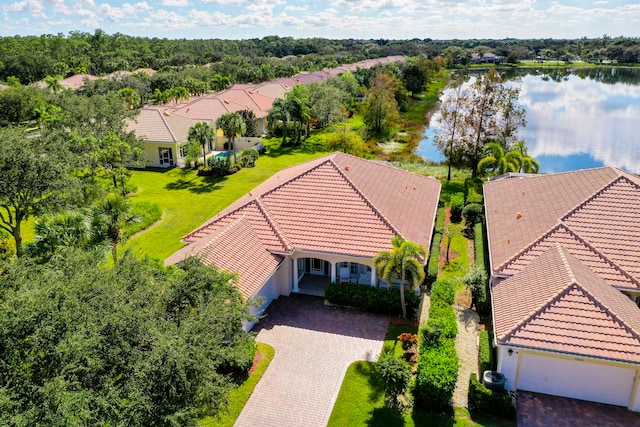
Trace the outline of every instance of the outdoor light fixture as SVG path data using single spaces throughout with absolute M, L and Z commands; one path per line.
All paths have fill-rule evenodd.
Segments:
M 513 349 L 509 349 L 508 351 L 508 355 L 511 356 L 512 356 L 513 352 Z

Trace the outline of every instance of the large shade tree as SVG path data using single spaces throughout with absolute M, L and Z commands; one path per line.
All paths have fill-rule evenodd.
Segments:
M 252 317 L 234 284 L 238 278 L 188 259 L 183 270 L 165 268 L 156 262 L 125 256 L 115 269 L 102 266 L 102 255 L 93 251 L 67 250 L 41 266 L 25 258 L 6 268 L 0 279 L 0 425 L 24 426 L 31 425 L 66 426 L 74 425 L 151 426 L 193 426 L 200 417 L 219 414 L 225 407 L 229 391 L 233 388 L 233 380 L 251 366 L 255 353 L 253 337 L 242 330 L 242 322 Z
M 16 245 L 16 255 L 20 258 L 23 254 L 22 224 L 29 219 L 57 209 L 70 200 L 73 193 L 74 183 L 70 175 L 69 167 L 64 154 L 64 144 L 53 141 L 42 135 L 27 135 L 24 128 L 2 128 L 0 132 L 0 194 L 0 227 L 12 235 Z
M 374 263 L 378 272 L 379 277 L 386 280 L 400 280 L 400 293 L 403 317 L 407 317 L 404 287 L 406 281 L 410 284 L 412 289 L 418 286 L 423 282 L 425 275 L 424 269 L 421 261 L 426 260 L 427 252 L 424 246 L 411 241 L 406 241 L 401 236 L 397 235 L 391 239 L 392 250 L 388 251 L 383 251 L 377 254 L 374 258 Z

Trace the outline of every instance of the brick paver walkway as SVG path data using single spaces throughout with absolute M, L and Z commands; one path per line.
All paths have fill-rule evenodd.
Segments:
M 381 350 L 389 319 L 385 317 L 323 306 L 323 298 L 300 295 L 293 295 L 289 297 L 281 297 L 272 303 L 268 310 L 268 316 L 262 320 L 258 328 L 257 341 L 268 343 L 275 348 L 275 356 L 234 426 L 245 427 L 277 426 L 282 427 L 322 427 L 326 426 L 347 368 L 355 360 L 376 360 Z
M 627 408 L 548 395 L 530 392 L 517 391 L 517 427 L 573 427 L 577 426 L 600 427 L 628 427 L 640 425 L 640 413 L 629 411 Z

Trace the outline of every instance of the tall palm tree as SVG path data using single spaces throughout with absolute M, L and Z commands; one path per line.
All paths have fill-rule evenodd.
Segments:
M 420 285 L 424 279 L 425 273 L 422 265 L 418 259 L 426 260 L 427 252 L 424 246 L 411 241 L 406 241 L 400 236 L 396 235 L 391 239 L 392 251 L 383 251 L 377 254 L 374 258 L 374 263 L 377 269 L 379 277 L 386 280 L 391 280 L 400 279 L 400 293 L 403 318 L 407 316 L 406 309 L 404 289 L 405 280 L 408 279 L 409 284 L 414 288 Z
M 128 110 L 130 110 L 136 107 L 139 107 L 141 102 L 141 98 L 139 94 L 132 88 L 127 87 L 119 90 L 118 93 L 122 98 L 126 105 Z
M 92 221 L 92 227 L 94 231 L 94 239 L 97 241 L 108 241 L 111 245 L 114 264 L 118 263 L 118 245 L 123 239 L 123 229 L 129 224 L 138 220 L 137 216 L 131 214 L 131 206 L 126 198 L 118 194 L 111 193 L 104 199 L 98 202 L 94 208 L 94 215 Z
M 46 76 L 44 80 L 45 84 L 46 84 L 48 89 L 50 89 L 53 93 L 57 93 L 63 90 L 64 90 L 64 88 L 61 84 L 62 76 L 58 75 L 54 75 L 56 76 Z
M 203 163 L 207 164 L 206 163 L 206 155 L 205 146 L 214 141 L 215 139 L 215 131 L 214 127 L 205 122 L 199 122 L 189 129 L 188 137 L 189 141 L 195 142 L 199 143 L 202 147 L 203 157 Z
M 235 165 L 236 161 L 235 139 L 238 135 L 242 136 L 246 131 L 246 125 L 241 115 L 237 113 L 226 113 L 221 115 L 216 122 L 216 127 L 221 129 L 228 140 L 228 149 L 233 148 L 234 163 Z

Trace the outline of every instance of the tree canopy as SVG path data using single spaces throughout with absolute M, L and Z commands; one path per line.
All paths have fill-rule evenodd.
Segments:
M 167 269 L 154 262 L 124 257 L 115 269 L 99 267 L 101 256 L 89 251 L 69 250 L 40 266 L 26 258 L 7 266 L 0 279 L 0 424 L 17 426 L 40 425 L 61 426 L 78 425 L 178 426 L 193 425 L 200 416 L 214 415 L 224 408 L 228 391 L 233 385 L 230 374 L 247 370 L 252 363 L 256 347 L 252 337 L 241 330 L 242 322 L 251 316 L 234 284 L 235 277 L 188 259 L 184 270 Z

